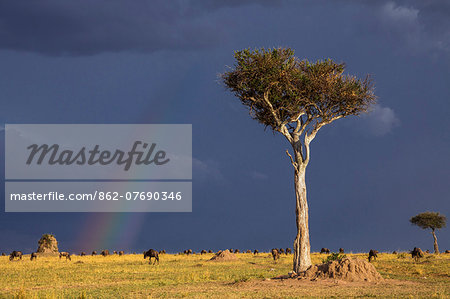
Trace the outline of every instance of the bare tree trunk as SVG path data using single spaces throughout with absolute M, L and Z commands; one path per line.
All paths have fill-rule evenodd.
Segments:
M 432 232 L 431 232 L 433 236 L 434 240 L 434 250 L 435 254 L 439 254 L 438 244 L 437 242 L 437 238 L 435 233 L 435 229 L 432 229 Z
M 311 265 L 310 250 L 308 215 L 308 207 L 306 193 L 306 184 L 305 179 L 306 165 L 298 164 L 295 170 L 295 181 L 296 207 L 296 215 L 297 235 L 294 242 L 294 256 L 293 271 L 297 273 L 305 270 Z

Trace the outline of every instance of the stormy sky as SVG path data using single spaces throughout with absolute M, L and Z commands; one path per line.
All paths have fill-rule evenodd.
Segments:
M 375 81 L 378 103 L 368 115 L 337 121 L 321 130 L 312 144 L 311 161 L 307 170 L 307 178 L 312 250 L 344 248 L 349 251 L 366 251 L 372 248 L 382 251 L 405 250 L 416 246 L 432 250 L 432 234 L 411 225 L 408 218 L 425 211 L 438 211 L 450 217 L 450 118 L 450 2 L 442 0 L 418 1 L 202 1 L 198 0 L 158 1 L 85 1 L 14 1 L 0 0 L 0 124 L 11 123 L 186 123 L 193 125 L 193 213 L 106 214 L 62 213 L 4 213 L 4 184 L 0 214 L 0 252 L 15 249 L 34 250 L 40 234 L 53 232 L 64 250 L 92 250 L 97 238 L 88 232 L 110 230 L 100 246 L 131 251 L 155 248 L 177 251 L 187 249 L 256 248 L 291 247 L 295 236 L 295 202 L 292 167 L 284 152 L 289 146 L 282 136 L 274 134 L 250 118 L 245 108 L 220 83 L 218 75 L 233 65 L 233 51 L 246 48 L 291 47 L 300 59 L 317 60 L 327 58 L 346 63 L 348 73 L 360 76 L 370 74 Z M 443 228 L 437 235 L 441 249 L 450 249 L 450 228 Z M 108 219 L 135 220 L 131 231 L 112 225 Z M 0 150 L 4 168 L 4 134 L 2 130 Z

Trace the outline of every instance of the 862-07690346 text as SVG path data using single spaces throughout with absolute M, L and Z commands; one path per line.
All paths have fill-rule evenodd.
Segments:
M 165 191 L 159 192 L 160 191 L 152 192 L 150 191 L 146 192 L 130 192 L 120 193 L 115 191 L 111 192 L 96 191 L 93 193 L 71 193 L 67 195 L 64 193 L 51 191 L 47 193 L 38 193 L 34 192 L 28 193 L 10 193 L 10 200 L 25 200 L 52 201 L 75 200 L 80 201 L 87 200 L 85 201 L 96 200 L 117 201 L 123 199 L 128 201 L 143 200 L 153 200 L 157 201 L 174 200 L 178 201 L 182 199 L 182 192 L 169 192 Z

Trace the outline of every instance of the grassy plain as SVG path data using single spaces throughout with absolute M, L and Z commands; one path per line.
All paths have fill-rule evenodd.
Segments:
M 291 270 L 292 255 L 284 256 L 275 264 L 268 253 L 261 253 L 256 256 L 249 254 L 237 254 L 238 260 L 224 262 L 208 261 L 214 254 L 188 256 L 167 254 L 161 256 L 159 265 L 149 265 L 142 255 L 106 256 L 73 256 L 72 261 L 61 260 L 57 257 L 39 257 L 37 261 L 30 262 L 29 255 L 24 256 L 23 260 L 10 262 L 7 257 L 0 257 L 0 298 L 180 298 L 184 297 L 203 298 L 287 298 L 310 297 L 397 297 L 450 298 L 450 254 L 428 255 L 419 262 L 414 262 L 408 254 L 403 259 L 393 254 L 379 254 L 379 258 L 373 264 L 386 281 L 378 284 L 360 283 L 352 283 L 339 281 L 279 280 L 269 279 L 276 276 L 286 274 Z M 325 256 L 317 253 L 312 255 L 313 263 L 320 263 Z M 367 258 L 367 254 L 348 254 L 346 255 Z

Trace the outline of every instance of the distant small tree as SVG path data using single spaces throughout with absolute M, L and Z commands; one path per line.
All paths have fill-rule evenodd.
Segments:
M 439 254 L 437 239 L 435 232 L 436 229 L 440 229 L 446 226 L 446 217 L 438 212 L 425 212 L 417 215 L 411 218 L 410 221 L 413 225 L 416 225 L 423 229 L 431 229 L 431 232 L 434 239 L 434 248 L 435 254 Z
M 297 59 L 294 55 L 294 51 L 288 48 L 245 50 L 235 52 L 236 63 L 233 69 L 222 74 L 222 79 L 225 84 L 249 111 L 252 117 L 267 127 L 283 135 L 291 145 L 293 156 L 286 150 L 294 170 L 294 184 L 296 199 L 296 213 L 297 235 L 294 242 L 294 255 L 293 270 L 297 272 L 306 270 L 311 264 L 308 217 L 308 205 L 306 195 L 306 184 L 305 180 L 306 168 L 310 160 L 310 144 L 320 129 L 336 120 L 350 116 L 365 113 L 376 100 L 373 84 L 369 77 L 362 79 L 344 74 L 345 68 L 344 63 L 336 63 L 330 59 L 313 62 Z

